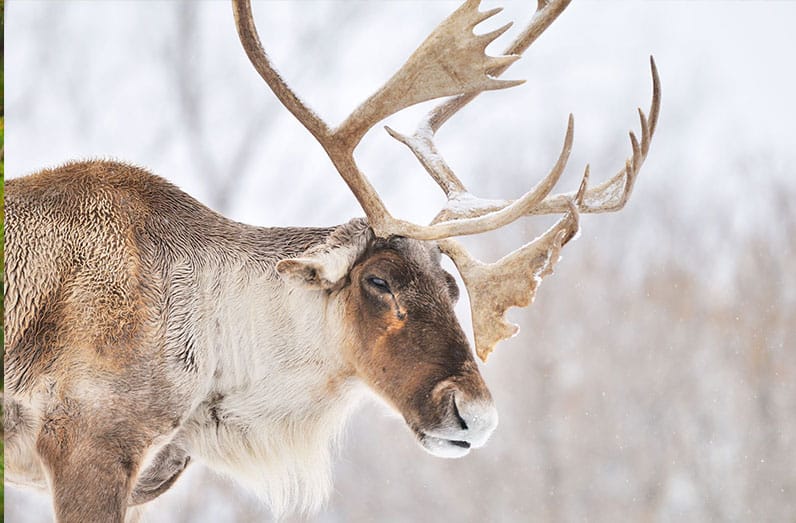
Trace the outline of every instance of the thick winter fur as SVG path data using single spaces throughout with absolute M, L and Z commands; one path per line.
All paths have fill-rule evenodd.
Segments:
M 274 512 L 318 508 L 328 493 L 331 450 L 358 398 L 368 387 L 397 408 L 425 447 L 440 455 L 459 455 L 484 442 L 497 422 L 491 402 L 451 308 L 456 298 L 434 245 L 402 239 L 376 240 L 363 219 L 333 228 L 259 228 L 236 223 L 213 212 L 167 182 L 140 169 L 119 163 L 95 161 L 69 164 L 6 183 L 5 363 L 6 480 L 51 491 L 58 521 L 122 521 L 127 507 L 147 502 L 168 489 L 193 458 L 242 482 L 268 502 Z M 387 292 L 372 283 L 376 273 L 395 287 Z

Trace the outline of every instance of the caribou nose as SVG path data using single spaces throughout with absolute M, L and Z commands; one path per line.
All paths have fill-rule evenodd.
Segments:
M 455 415 L 458 419 L 464 438 L 473 448 L 482 447 L 487 441 L 498 425 L 498 413 L 491 399 L 478 398 L 474 399 L 460 393 L 454 393 L 453 406 Z

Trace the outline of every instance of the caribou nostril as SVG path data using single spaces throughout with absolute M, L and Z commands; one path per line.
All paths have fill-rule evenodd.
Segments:
M 454 445 L 462 448 L 469 449 L 471 445 L 470 444 L 469 442 L 458 440 L 450 440 L 450 443 Z
M 462 430 L 468 430 L 469 428 L 466 422 L 460 414 L 456 402 L 455 398 L 455 394 L 451 395 L 452 408 L 453 412 L 457 419 L 459 423 Z M 469 443 L 468 446 L 469 448 Z

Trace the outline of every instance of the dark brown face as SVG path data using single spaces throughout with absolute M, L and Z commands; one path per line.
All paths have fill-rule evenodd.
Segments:
M 497 415 L 490 394 L 479 373 L 468 342 L 454 313 L 453 307 L 458 298 L 458 289 L 452 276 L 440 267 L 440 252 L 433 243 L 397 238 L 377 240 L 351 271 L 347 313 L 356 327 L 359 340 L 350 356 L 359 376 L 401 413 L 423 447 L 434 455 L 445 457 L 458 457 L 467 454 L 470 448 L 482 446 L 497 425 Z

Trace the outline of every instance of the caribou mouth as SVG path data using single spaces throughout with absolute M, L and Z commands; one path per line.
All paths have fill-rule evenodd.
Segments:
M 440 421 L 430 423 L 416 422 L 407 424 L 414 434 L 421 447 L 434 456 L 448 458 L 456 458 L 466 456 L 472 449 L 482 447 L 497 426 L 498 420 L 497 412 L 490 398 L 469 399 L 463 394 L 450 394 L 450 404 L 444 418 Z
M 448 439 L 431 435 L 425 432 L 415 429 L 413 429 L 417 439 L 422 448 L 431 454 L 437 457 L 450 458 L 456 458 L 465 456 L 470 452 L 471 446 L 469 442 L 462 440 Z

